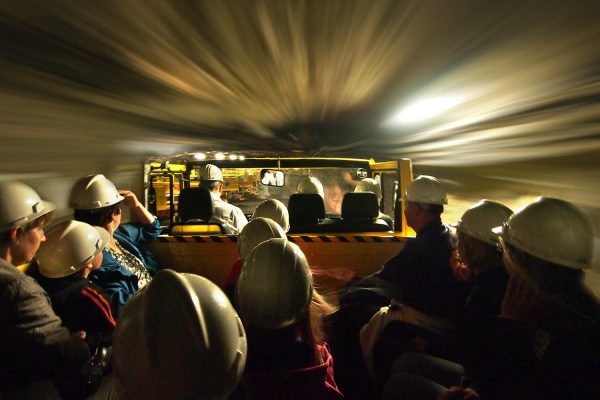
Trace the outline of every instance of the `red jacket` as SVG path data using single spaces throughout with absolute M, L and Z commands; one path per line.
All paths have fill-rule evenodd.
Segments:
M 326 344 L 319 344 L 319 348 L 323 360 L 325 360 L 321 365 L 293 370 L 256 372 L 246 373 L 242 383 L 248 399 L 274 400 L 336 400 L 345 398 L 338 389 L 334 379 L 333 358 L 329 352 Z

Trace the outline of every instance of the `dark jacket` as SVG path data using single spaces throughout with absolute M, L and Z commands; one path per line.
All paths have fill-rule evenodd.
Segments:
M 114 316 L 117 317 L 120 309 L 138 290 L 138 281 L 135 274 L 117 262 L 106 248 L 103 252 L 103 259 L 101 267 L 90 274 L 90 280 L 100 286 L 110 297 Z M 144 265 L 152 276 L 158 271 L 158 265 L 152 256 L 150 252 L 143 247 L 144 243 L 148 242 L 156 238 L 161 232 L 160 222 L 156 218 L 153 223 L 140 226 L 129 224 L 122 224 L 114 233 L 114 237 L 122 247 L 143 261 Z
M 52 308 L 47 294 L 34 279 L 26 275 L 1 259 L 0 261 L 0 398 L 16 398 L 51 399 L 58 398 L 57 386 L 68 393 L 68 379 L 79 373 L 90 358 L 89 348 L 84 341 L 72 338 L 70 332 L 64 327 Z
M 464 365 L 469 370 L 478 371 L 488 366 L 495 354 L 494 348 L 496 327 L 496 320 L 499 313 L 508 281 L 508 275 L 503 267 L 482 270 L 479 276 L 474 279 L 472 289 L 466 301 L 463 316 L 458 324 L 457 336 L 458 341 L 456 361 Z
M 401 296 L 398 300 L 426 314 L 443 318 L 459 314 L 463 307 L 468 291 L 468 285 L 455 279 L 449 262 L 452 253 L 456 248 L 456 239 L 447 226 L 441 223 L 441 219 L 437 219 L 422 229 L 414 239 L 409 239 L 402 250 L 395 256 L 389 259 L 379 271 L 374 276 L 389 282 L 396 286 Z
M 530 326 L 518 321 L 498 318 L 497 333 L 497 360 L 475 386 L 483 399 L 599 399 L 600 395 L 600 386 L 597 381 L 600 374 L 600 326 L 597 321 L 561 307 L 553 307 L 540 321 Z
M 65 326 L 72 332 L 85 331 L 87 342 L 93 341 L 99 344 L 110 345 L 112 333 L 116 323 L 111 310 L 110 299 L 101 288 L 95 285 L 87 279 L 76 275 L 55 279 L 44 278 L 40 275 L 36 279 L 49 295 L 52 302 L 52 306 L 56 313 L 62 320 Z

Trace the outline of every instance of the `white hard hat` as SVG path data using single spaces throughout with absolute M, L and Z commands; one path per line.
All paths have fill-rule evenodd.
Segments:
M 432 176 L 420 175 L 408 185 L 405 196 L 405 200 L 409 202 L 425 204 L 436 204 L 440 205 L 448 203 L 447 198 L 446 190 L 439 180 Z
M 467 210 L 463 214 L 460 220 L 454 225 L 458 231 L 462 232 L 476 239 L 491 245 L 496 245 L 498 242 L 498 234 L 493 232 L 492 229 L 506 222 L 513 213 L 509 208 L 500 203 L 484 199 L 473 205 Z
M 253 218 L 262 217 L 271 219 L 278 223 L 286 233 L 289 229 L 289 213 L 287 207 L 280 201 L 276 199 L 268 199 L 259 204 L 256 209 L 253 215 Z
M 77 221 L 67 221 L 52 228 L 46 235 L 46 242 L 42 243 L 36 255 L 39 271 L 42 275 L 48 278 L 59 278 L 71 275 L 85 268 L 108 244 L 110 237 L 109 233 L 105 229 L 85 223 Z
M 4 181 L 0 183 L 0 232 L 6 232 L 13 228 L 23 225 L 36 219 L 41 216 L 55 210 L 55 204 L 42 200 L 40 197 L 31 187 L 19 182 Z
M 273 220 L 269 218 L 257 217 L 259 218 L 254 218 L 247 224 L 244 227 L 238 236 L 237 241 L 240 257 L 242 260 L 246 259 L 257 245 L 269 239 L 276 238 L 287 238 L 285 231 Z
M 76 181 L 71 190 L 69 198 L 69 206 L 76 210 L 88 210 L 101 208 L 111 206 L 121 201 L 125 198 L 119 194 L 114 184 L 102 174 L 83 176 Z
M 113 339 L 113 365 L 116 389 L 120 398 L 152 400 L 177 399 L 225 399 L 236 387 L 243 373 L 247 354 L 246 334 L 238 315 L 222 290 L 206 278 L 191 274 L 181 274 L 167 268 L 159 271 L 146 287 L 136 294 L 122 309 Z
M 502 228 L 501 235 L 505 242 L 519 249 L 540 259 L 559 265 L 576 269 L 586 269 L 591 267 L 593 252 L 593 230 L 590 220 L 579 208 L 564 200 L 543 197 L 539 197 L 536 201 L 517 211 Z
M 297 193 L 301 193 L 318 194 L 324 198 L 324 191 L 323 186 L 320 181 L 316 177 L 304 176 L 299 183 L 297 189 Z
M 237 284 L 236 296 L 239 312 L 243 321 L 252 326 L 265 329 L 280 329 L 291 325 L 306 317 L 311 300 L 313 287 L 312 278 L 305 255 L 298 246 L 284 239 L 274 238 L 257 245 L 246 260 Z
M 365 178 L 358 182 L 358 183 L 353 192 L 371 192 L 376 194 L 378 200 L 381 200 L 382 196 L 381 186 L 378 181 L 372 178 Z
M 212 164 L 206 164 L 203 170 L 201 170 L 200 179 L 202 181 L 223 181 L 223 177 L 222 172 L 220 168 Z

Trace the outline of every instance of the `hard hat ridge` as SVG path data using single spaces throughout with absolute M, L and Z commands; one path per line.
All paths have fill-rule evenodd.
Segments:
M 547 262 L 575 269 L 586 269 L 591 267 L 593 254 L 593 232 L 592 225 L 588 217 L 577 207 L 571 203 L 564 200 L 539 196 L 535 201 L 518 210 L 503 227 L 501 235 L 505 242 L 524 252 Z
M 303 176 L 298 185 L 297 189 L 297 193 L 301 193 L 318 194 L 324 199 L 324 189 L 322 184 L 318 178 L 310 176 Z
M 276 199 L 267 199 L 258 205 L 254 213 L 253 218 L 262 217 L 269 218 L 273 220 L 278 223 L 285 232 L 289 231 L 290 226 L 289 223 L 289 212 L 286 206 L 280 201 Z
M 382 199 L 382 194 L 381 187 L 378 181 L 372 178 L 365 178 L 358 182 L 355 188 L 354 192 L 372 192 L 376 194 L 378 201 Z
M 435 177 L 424 175 L 420 175 L 408 185 L 405 195 L 405 200 L 409 202 L 425 204 L 443 205 L 448 203 L 446 190 L 440 181 Z
M 71 190 L 69 198 L 69 207 L 78 210 L 89 210 L 103 208 L 116 204 L 124 199 L 118 192 L 113 182 L 109 181 L 103 174 L 95 174 L 82 177 L 75 182 Z
M 209 182 L 214 181 L 218 181 L 222 182 L 223 180 L 223 175 L 221 169 L 215 165 L 211 164 L 206 164 L 202 170 L 201 169 L 201 173 L 200 180 L 203 181 Z
M 200 276 L 165 269 L 158 272 L 150 283 L 130 300 L 122 310 L 114 336 L 114 373 L 117 391 L 123 398 L 164 399 L 191 399 L 195 398 L 210 399 L 226 398 L 238 384 L 244 369 L 247 351 L 245 331 L 238 316 L 224 293 L 214 283 Z
M 36 255 L 39 271 L 42 275 L 48 278 L 59 278 L 71 275 L 85 268 L 108 244 L 110 236 L 107 230 L 100 227 L 94 227 L 85 223 L 77 221 L 67 221 L 52 228 L 46 235 L 46 242 L 42 243 Z
M 276 238 L 287 238 L 286 234 L 280 226 L 273 220 L 269 218 L 258 217 L 252 219 L 242 230 L 237 239 L 240 257 L 242 260 L 246 259 L 257 245 L 269 239 Z
M 38 218 L 54 210 L 55 206 L 53 203 L 42 200 L 36 191 L 27 185 L 20 182 L 8 181 L 0 182 L 0 232 L 5 232 L 16 227 L 21 226 Z
M 462 232 L 476 239 L 491 245 L 496 245 L 498 242 L 498 233 L 492 229 L 500 225 L 507 221 L 513 213 L 509 208 L 498 202 L 483 199 L 466 210 L 459 221 L 454 225 L 458 231 Z
M 290 326 L 307 316 L 313 290 L 312 275 L 308 266 L 308 261 L 299 247 L 285 239 L 274 238 L 261 243 L 256 246 L 246 261 L 239 279 L 236 292 L 236 297 L 241 318 L 246 324 L 265 329 L 280 329 Z

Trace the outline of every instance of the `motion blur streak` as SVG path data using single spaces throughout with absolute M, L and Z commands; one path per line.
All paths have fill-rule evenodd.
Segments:
M 600 232 L 600 50 L 600 3 L 596 0 L 565 1 L 395 0 L 284 0 L 174 1 L 110 0 L 93 2 L 33 0 L 5 2 L 0 6 L 0 48 L 2 63 L 0 78 L 0 172 L 5 175 L 54 173 L 68 177 L 100 171 L 113 176 L 139 171 L 139 162 L 147 155 L 216 150 L 236 151 L 250 149 L 308 155 L 373 157 L 379 160 L 410 156 L 417 170 L 445 178 L 458 202 L 489 196 L 512 204 L 542 194 L 562 197 L 586 207 Z M 410 124 L 384 124 L 411 104 L 439 97 L 456 99 L 451 108 L 435 117 Z

